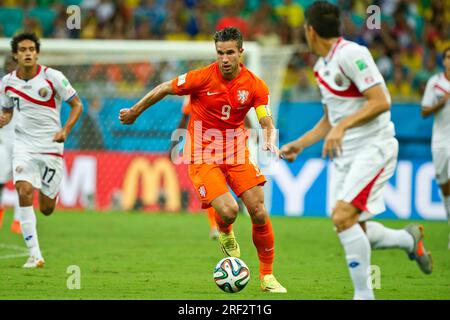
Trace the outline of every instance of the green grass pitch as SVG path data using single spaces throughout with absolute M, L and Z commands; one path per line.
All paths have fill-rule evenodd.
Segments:
M 275 234 L 275 275 L 288 290 L 287 294 L 266 294 L 259 290 L 257 254 L 251 239 L 251 223 L 247 216 L 240 214 L 234 226 L 241 249 L 242 258 L 251 269 L 251 281 L 241 293 L 227 294 L 218 289 L 212 279 L 213 267 L 223 257 L 216 242 L 208 239 L 208 221 L 204 214 L 166 214 L 71 212 L 57 212 L 48 218 L 38 214 L 39 239 L 46 263 L 45 269 L 25 270 L 21 268 L 26 259 L 22 249 L 24 245 L 22 237 L 11 233 L 9 229 L 12 213 L 8 211 L 0 235 L 0 299 L 168 299 L 172 300 L 211 299 L 352 299 L 352 288 L 342 250 L 330 220 L 325 218 L 300 218 L 272 217 Z M 448 227 L 446 222 L 423 222 L 426 234 L 425 245 L 433 253 L 435 273 L 427 276 L 421 273 L 414 261 L 410 261 L 402 250 L 383 250 L 372 252 L 372 264 L 381 267 L 381 289 L 375 290 L 376 299 L 450 299 L 450 252 L 447 248 Z M 81 289 L 67 289 L 67 280 L 70 275 L 67 270 L 70 265 L 77 265 L 81 271 Z M 384 221 L 389 227 L 400 228 L 409 222 L 402 221 Z

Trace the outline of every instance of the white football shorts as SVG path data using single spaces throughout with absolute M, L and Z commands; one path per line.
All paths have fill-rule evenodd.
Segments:
M 432 148 L 432 155 L 433 163 L 435 168 L 436 180 L 439 185 L 446 184 L 450 179 L 450 148 Z
M 42 193 L 52 199 L 56 197 L 59 191 L 63 175 L 63 158 L 60 156 L 35 153 L 21 153 L 13 153 L 13 168 L 14 184 L 18 181 L 26 181 L 32 184 L 36 189 L 40 189 Z
M 384 192 L 384 187 L 389 179 L 394 173 L 397 164 L 398 148 L 398 142 L 394 137 L 389 139 L 375 143 L 370 143 L 361 149 L 356 150 L 353 154 L 340 157 L 333 159 L 334 167 L 332 181 L 332 203 L 331 207 L 332 209 L 337 201 L 343 201 L 352 204 L 361 211 L 360 221 L 364 221 L 369 219 L 376 215 L 385 211 Z
M 0 143 L 0 184 L 4 184 L 11 180 L 12 180 L 12 156 L 13 148 L 11 144 L 8 144 Z

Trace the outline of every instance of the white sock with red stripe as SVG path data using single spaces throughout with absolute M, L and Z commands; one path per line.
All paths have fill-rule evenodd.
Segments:
M 402 229 L 398 230 L 388 228 L 377 222 L 373 221 L 366 221 L 366 233 L 370 243 L 372 249 L 379 249 L 398 248 L 403 249 L 409 252 L 413 251 L 414 245 L 414 239 L 407 231 Z
M 369 241 L 360 225 L 357 222 L 355 225 L 339 233 L 338 234 L 346 255 L 347 264 L 353 284 L 354 290 L 354 300 L 374 300 L 374 296 L 372 288 L 370 286 L 371 281 L 370 276 L 370 268 L 371 250 Z
M 31 256 L 38 258 L 42 258 L 41 252 L 39 246 L 36 225 L 37 225 L 36 221 L 36 217 L 34 212 L 33 205 L 28 207 L 19 207 L 19 213 L 21 226 L 23 237 L 28 248 Z

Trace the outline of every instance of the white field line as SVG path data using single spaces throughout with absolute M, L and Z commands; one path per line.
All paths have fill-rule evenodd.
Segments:
M 19 253 L 13 254 L 9 254 L 0 256 L 0 260 L 16 258 L 20 257 L 24 257 L 29 255 L 28 249 L 20 246 L 14 245 L 0 244 L 0 249 L 7 249 L 12 250 L 17 252 Z

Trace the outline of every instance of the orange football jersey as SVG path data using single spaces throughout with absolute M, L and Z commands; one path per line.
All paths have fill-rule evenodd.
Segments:
M 191 143 L 186 145 L 185 152 L 190 151 L 191 162 L 199 163 L 199 159 L 206 160 L 211 160 L 210 153 L 203 150 L 217 150 L 222 149 L 224 158 L 230 155 L 225 150 L 227 135 L 227 129 L 242 129 L 235 131 L 233 139 L 237 140 L 241 136 L 245 136 L 244 125 L 244 120 L 248 111 L 252 108 L 269 104 L 269 91 L 267 85 L 250 71 L 242 63 L 240 72 L 237 77 L 230 81 L 223 78 L 217 63 L 213 63 L 203 68 L 195 70 L 179 76 L 172 81 L 173 91 L 178 95 L 190 95 L 191 115 L 188 126 Z M 235 144 L 234 154 L 240 145 Z M 222 138 L 217 137 L 218 133 L 222 134 Z M 243 148 L 247 148 L 244 143 Z

